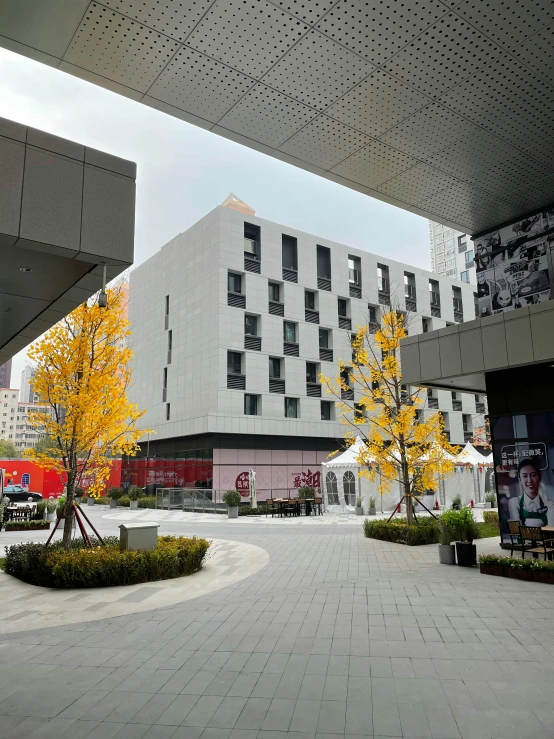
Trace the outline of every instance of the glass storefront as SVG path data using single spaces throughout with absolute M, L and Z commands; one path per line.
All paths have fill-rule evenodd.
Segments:
M 213 453 L 211 449 L 198 449 L 179 452 L 146 456 L 140 456 L 123 458 L 122 465 L 122 485 L 146 487 L 148 492 L 152 492 L 159 487 L 211 488 L 213 479 Z

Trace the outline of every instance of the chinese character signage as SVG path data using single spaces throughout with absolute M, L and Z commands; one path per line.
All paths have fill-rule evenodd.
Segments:
M 551 250 L 554 245 L 554 208 L 552 210 L 530 217 L 475 239 L 475 260 L 478 288 L 479 318 L 548 300 L 550 295 L 551 271 Z

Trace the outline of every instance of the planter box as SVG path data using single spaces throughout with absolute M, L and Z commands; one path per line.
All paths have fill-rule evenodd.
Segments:
M 117 508 L 117 500 L 115 499 L 110 499 L 110 508 Z
M 238 509 L 237 505 L 232 507 L 228 507 L 228 518 L 238 518 Z
M 477 563 L 476 556 L 476 545 L 465 542 L 456 542 L 456 551 L 457 561 L 459 566 L 470 567 Z
M 94 506 L 95 502 L 94 496 L 93 498 L 92 496 L 87 498 L 87 505 L 90 506 Z
M 503 565 L 490 564 L 480 563 L 480 573 L 483 574 L 510 578 L 534 582 L 550 584 L 554 584 L 554 571 L 542 571 L 538 570 L 514 568 Z
M 485 502 L 484 505 L 485 508 L 492 508 L 492 502 Z
M 25 531 L 29 531 L 46 530 L 50 528 L 50 523 L 51 522 L 47 521 L 39 525 L 36 525 L 32 527 L 21 526 L 17 526 L 5 528 L 5 530 L 8 534 L 10 532 Z
M 368 510 L 369 515 L 376 515 L 376 508 L 369 508 L 369 512 Z
M 356 515 L 359 516 L 363 516 L 363 507 L 356 507 Z
M 137 510 L 138 508 L 138 500 L 131 500 L 129 506 L 131 510 Z
M 451 544 L 443 545 L 445 544 L 438 544 L 439 558 L 440 563 L 443 564 L 452 565 L 456 564 L 455 546 Z

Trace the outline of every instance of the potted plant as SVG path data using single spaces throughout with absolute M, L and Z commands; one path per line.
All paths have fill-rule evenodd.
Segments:
M 95 504 L 95 498 L 93 495 L 87 494 L 87 499 L 86 497 L 87 505 L 90 506 L 94 506 Z
M 130 488 L 128 492 L 128 496 L 130 500 L 129 506 L 131 510 L 138 510 L 138 502 L 142 495 L 142 489 L 135 486 Z
M 488 508 L 496 508 L 496 497 L 495 493 L 491 492 L 490 492 L 486 494 L 485 499 L 485 507 Z
M 462 506 L 461 494 L 456 494 L 452 499 L 452 510 L 460 510 Z
M 37 508 L 36 513 L 33 517 L 33 520 L 43 521 L 46 517 L 46 511 L 47 501 L 43 499 L 37 502 Z
M 81 505 L 82 499 L 84 495 L 84 491 L 82 487 L 77 487 L 74 494 L 75 502 L 76 504 Z
M 46 516 L 48 521 L 54 521 L 57 516 L 57 502 L 52 495 L 48 500 L 46 506 Z
M 120 488 L 114 486 L 108 489 L 107 494 L 108 499 L 109 497 L 110 503 L 110 508 L 116 508 L 118 499 L 124 494 Z
M 376 498 L 371 496 L 369 498 L 369 509 L 368 511 L 369 515 L 376 515 Z
M 313 500 L 315 497 L 315 488 L 309 485 L 305 485 L 298 488 L 298 498 L 302 500 Z
M 356 498 L 356 515 L 361 516 L 363 515 L 363 503 L 362 498 L 359 494 Z
M 228 507 L 228 518 L 238 518 L 238 508 L 241 502 L 241 497 L 238 491 L 234 490 L 228 490 L 223 496 L 223 501 Z
M 470 567 L 477 563 L 476 547 L 472 542 L 479 537 L 479 531 L 475 522 L 472 509 L 467 506 L 458 511 L 454 532 L 456 537 L 456 551 L 458 566 Z
M 439 541 L 438 545 L 439 553 L 439 560 L 441 564 L 453 565 L 456 563 L 455 552 L 455 546 L 451 543 L 453 538 L 452 531 L 452 519 L 457 517 L 457 512 L 451 511 L 445 511 L 440 517 L 438 522 L 439 534 Z

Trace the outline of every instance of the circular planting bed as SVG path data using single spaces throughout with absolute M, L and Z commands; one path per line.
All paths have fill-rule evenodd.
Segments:
M 34 543 L 20 544 L 7 547 L 4 568 L 6 573 L 33 585 L 52 588 L 90 588 L 126 585 L 176 578 L 189 575 L 200 570 L 210 544 L 206 539 L 177 536 L 158 536 L 156 549 L 146 551 L 120 551 L 118 537 L 104 537 L 104 547 L 96 540 L 92 540 L 94 548 L 88 548 L 81 538 L 74 540 L 70 549 L 64 549 L 60 541 L 49 545 Z

